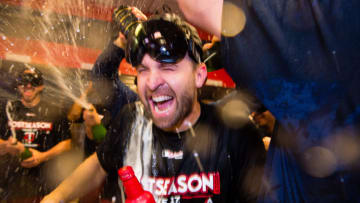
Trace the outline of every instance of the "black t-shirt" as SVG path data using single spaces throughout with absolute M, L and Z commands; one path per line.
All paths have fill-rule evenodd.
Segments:
M 269 191 L 265 196 L 265 201 L 294 202 L 359 202 L 360 180 L 359 166 L 360 157 L 355 153 L 351 160 L 343 152 L 349 149 L 354 143 L 359 149 L 360 121 L 360 71 L 359 67 L 360 61 L 360 24 L 359 17 L 360 1 L 356 0 L 310 1 L 286 0 L 230 0 L 244 12 L 246 19 L 245 28 L 234 37 L 222 37 L 221 41 L 223 61 L 224 66 L 238 86 L 244 86 L 251 90 L 274 115 L 279 123 L 279 130 L 277 135 L 273 137 L 270 147 L 265 171 L 268 182 Z
M 116 174 L 118 169 L 125 165 L 131 165 L 140 179 L 145 189 L 151 191 L 159 202 L 165 201 L 170 202 L 242 202 L 254 200 L 256 192 L 260 184 L 262 168 L 265 157 L 265 150 L 259 134 L 253 126 L 249 124 L 239 129 L 231 129 L 225 126 L 219 118 L 215 106 L 201 104 L 201 116 L 193 128 L 195 136 L 189 130 L 179 133 L 173 133 L 165 132 L 153 125 L 151 121 L 142 116 L 136 117 L 140 105 L 138 103 L 125 106 L 119 115 L 114 121 L 105 141 L 97 150 L 97 154 L 102 167 L 110 174 Z M 146 131 L 150 131 L 150 137 L 149 135 Z M 149 144 L 145 143 L 150 140 Z
M 35 149 L 42 152 L 46 151 L 50 149 L 60 142 L 70 138 L 69 126 L 65 115 L 61 112 L 61 108 L 42 101 L 34 107 L 30 108 L 25 107 L 21 101 L 9 101 L 2 107 L 1 126 L 1 133 L 0 137 L 5 140 L 13 135 L 12 130 L 15 132 L 18 142 L 22 142 L 26 147 Z M 2 176 L 1 185 L 2 189 L 6 188 L 1 195 L 7 196 L 26 197 L 40 196 L 46 194 L 49 190 L 44 172 L 46 166 L 46 162 L 39 165 L 39 166 L 28 169 L 20 167 L 20 160 L 16 157 L 11 157 L 6 155 L 0 157 L 1 161 L 1 172 Z

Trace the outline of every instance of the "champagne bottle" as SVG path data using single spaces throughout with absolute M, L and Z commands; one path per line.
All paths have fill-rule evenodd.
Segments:
M 149 191 L 145 191 L 137 179 L 131 166 L 124 166 L 118 170 L 118 173 L 119 177 L 123 184 L 126 196 L 126 198 L 125 203 L 155 203 L 155 201 L 152 195 Z
M 98 142 L 102 142 L 105 137 L 105 136 L 107 132 L 106 128 L 101 123 L 97 125 L 94 125 L 92 128 L 92 130 L 93 136 L 95 141 Z
M 25 147 L 24 153 L 23 151 L 20 155 L 21 160 L 24 160 L 31 157 L 32 156 L 32 152 L 30 151 L 28 147 Z
M 117 37 L 119 31 L 121 32 L 128 38 L 129 35 L 136 26 L 137 25 L 141 22 L 132 12 L 132 11 L 131 7 L 122 5 L 114 11 L 112 19 L 112 28 L 116 38 L 116 35 Z

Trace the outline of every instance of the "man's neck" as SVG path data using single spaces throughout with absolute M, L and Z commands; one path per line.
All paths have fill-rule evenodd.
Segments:
M 190 127 L 194 126 L 196 122 L 197 122 L 200 116 L 201 112 L 201 106 L 198 100 L 194 104 L 192 112 L 184 119 L 182 121 L 175 130 L 175 131 L 180 132 L 188 130 Z
M 37 105 L 40 101 L 40 97 L 39 96 L 37 97 L 31 101 L 30 102 L 26 101 L 23 99 L 21 99 L 22 104 L 26 107 L 31 108 Z

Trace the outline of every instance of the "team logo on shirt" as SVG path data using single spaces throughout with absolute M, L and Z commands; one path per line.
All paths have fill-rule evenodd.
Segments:
M 11 129 L 22 130 L 24 134 L 23 141 L 24 145 L 27 147 L 38 147 L 38 144 L 36 143 L 32 143 L 37 139 L 39 132 L 39 130 L 47 131 L 47 132 L 51 131 L 52 127 L 52 123 L 50 122 L 34 122 L 16 121 L 9 121 L 8 124 Z
M 220 177 L 219 172 L 210 172 L 208 173 L 194 173 L 190 175 L 180 175 L 176 177 L 167 178 L 159 177 L 152 177 L 146 181 L 148 182 L 142 181 L 144 188 L 149 191 L 156 196 L 162 198 L 160 199 L 165 200 L 168 198 L 178 197 L 179 200 L 181 195 L 182 198 L 206 198 L 211 201 L 211 197 L 215 194 L 220 194 Z M 175 198 L 173 202 L 178 202 Z
M 182 150 L 175 152 L 171 150 L 167 149 L 164 149 L 162 152 L 162 157 L 170 159 L 182 159 L 183 157 L 183 152 Z
M 24 141 L 24 145 L 27 147 L 38 147 L 38 144 L 37 143 L 33 143 L 34 141 L 38 136 L 38 130 L 26 129 L 22 130 L 24 131 L 24 135 L 23 139 Z
M 29 129 L 46 130 L 51 130 L 52 128 L 52 123 L 50 122 L 35 122 L 17 121 L 9 121 L 8 125 L 9 125 L 10 128 L 17 129 Z

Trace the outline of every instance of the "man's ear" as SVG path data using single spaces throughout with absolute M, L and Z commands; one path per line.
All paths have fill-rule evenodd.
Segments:
M 44 85 L 39 86 L 38 87 L 42 92 L 44 88 Z
M 200 63 L 202 64 L 198 64 L 196 69 L 196 73 L 194 74 L 196 74 L 195 79 L 196 86 L 197 88 L 201 88 L 204 85 L 207 78 L 207 68 L 205 64 L 206 63 Z

